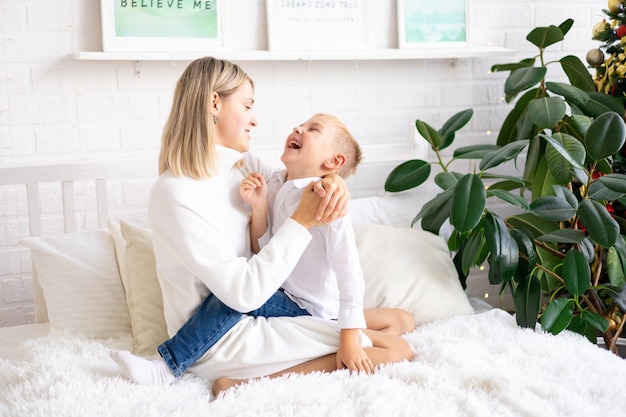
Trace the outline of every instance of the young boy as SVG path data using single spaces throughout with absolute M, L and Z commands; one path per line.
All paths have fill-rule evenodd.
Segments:
M 413 329 L 415 325 L 410 314 L 400 309 L 363 309 L 363 277 L 349 215 L 328 224 L 312 228 L 313 238 L 300 260 L 283 285 L 282 290 L 278 291 L 260 308 L 245 314 L 257 317 L 268 317 L 309 315 L 329 319 L 337 319 L 341 331 L 339 348 L 337 354 L 337 368 L 345 367 L 352 371 L 373 372 L 372 362 L 361 345 L 360 329 L 367 328 L 399 335 Z M 361 151 L 356 141 L 341 121 L 334 116 L 318 113 L 292 131 L 286 141 L 282 159 L 287 169 L 274 174 L 267 182 L 259 173 L 253 173 L 243 180 L 240 189 L 241 197 L 253 208 L 250 226 L 251 250 L 256 253 L 269 238 L 272 226 L 278 228 L 296 209 L 300 201 L 302 188 L 326 174 L 335 173 L 345 178 L 354 172 L 361 158 Z M 181 330 L 166 343 L 178 344 L 187 355 L 177 362 L 177 370 L 171 370 L 162 358 L 151 360 L 137 357 L 125 351 L 114 351 L 111 356 L 133 382 L 152 384 L 168 384 L 173 382 L 238 322 L 243 314 L 227 306 L 211 293 L 199 308 L 205 310 L 203 327 L 212 331 L 199 337 L 192 337 L 194 344 L 190 345 Z
M 338 368 L 345 367 L 351 370 L 371 372 L 373 367 L 360 342 L 360 329 L 385 330 L 399 334 L 409 331 L 414 322 L 406 312 L 394 309 L 377 309 L 363 310 L 364 282 L 350 217 L 347 215 L 329 224 L 311 229 L 313 238 L 297 265 L 282 286 L 286 295 L 300 307 L 313 316 L 330 319 L 336 319 L 341 330 L 337 362 Z M 361 150 L 353 136 L 339 119 L 329 114 L 318 113 L 292 131 L 287 139 L 281 159 L 287 169 L 276 173 L 266 181 L 259 173 L 253 173 L 243 180 L 240 190 L 241 197 L 252 207 L 250 234 L 252 250 L 257 254 L 270 233 L 278 229 L 297 208 L 303 188 L 327 174 L 335 173 L 345 178 L 354 173 L 361 159 Z

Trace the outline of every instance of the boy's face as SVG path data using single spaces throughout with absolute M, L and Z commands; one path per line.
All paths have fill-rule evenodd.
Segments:
M 321 176 L 337 170 L 331 169 L 327 162 L 333 158 L 338 152 L 335 149 L 334 137 L 336 128 L 333 124 L 320 117 L 314 116 L 299 126 L 294 128 L 286 140 L 284 151 L 281 158 L 287 169 L 288 173 L 288 179 L 303 178 L 315 176 Z

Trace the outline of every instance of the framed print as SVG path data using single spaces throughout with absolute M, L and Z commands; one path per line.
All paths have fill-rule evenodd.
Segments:
M 430 0 L 397 0 L 398 22 L 398 39 L 400 48 L 417 48 L 433 46 L 439 47 L 452 46 L 457 46 L 468 43 L 468 0 L 448 0 L 444 2 L 438 2 Z
M 104 52 L 127 51 L 154 52 L 159 51 L 202 51 L 219 49 L 223 48 L 221 3 L 225 0 L 101 0 L 103 48 Z
M 268 42 L 269 50 L 278 51 L 295 51 L 366 49 L 368 45 L 368 25 L 367 2 L 362 0 L 331 0 L 327 1 L 305 0 L 266 0 L 268 25 Z

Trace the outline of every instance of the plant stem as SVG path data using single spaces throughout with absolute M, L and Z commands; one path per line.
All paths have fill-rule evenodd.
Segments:
M 622 333 L 624 329 L 624 326 L 626 322 L 626 320 L 623 316 L 622 319 L 618 328 L 613 336 L 610 341 L 610 344 L 607 344 L 607 346 L 611 352 L 617 354 L 617 341 L 619 337 Z M 605 342 L 606 344 L 606 340 L 605 338 Z

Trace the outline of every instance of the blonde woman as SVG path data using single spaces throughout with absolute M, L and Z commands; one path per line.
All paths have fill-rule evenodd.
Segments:
M 349 197 L 343 178 L 332 174 L 306 188 L 297 209 L 257 255 L 251 255 L 249 234 L 250 209 L 239 196 L 240 183 L 252 170 L 268 177 L 272 171 L 258 159 L 248 153 L 251 129 L 257 124 L 253 111 L 254 99 L 253 81 L 240 67 L 228 61 L 205 57 L 192 62 L 184 71 L 177 83 L 171 111 L 163 132 L 158 178 L 151 192 L 148 210 L 158 275 L 163 294 L 164 313 L 168 332 L 172 338 L 158 348 L 163 358 L 147 360 L 123 351 L 112 351 L 111 356 L 131 380 L 140 383 L 166 384 L 175 380 L 188 365 L 190 372 L 210 380 L 220 379 L 213 386 L 214 393 L 247 379 L 263 376 L 275 377 L 291 372 L 331 371 L 337 369 L 335 356 L 339 343 L 339 333 L 334 322 L 316 317 L 280 317 L 267 319 L 244 314 L 236 324 L 207 351 L 198 358 L 208 331 L 213 331 L 214 323 L 205 323 L 211 311 L 202 308 L 212 296 L 235 310 L 245 312 L 256 310 L 272 297 L 297 263 L 311 239 L 310 229 L 344 216 Z M 405 340 L 382 335 L 371 341 L 378 347 L 369 349 L 374 364 L 410 358 L 412 354 Z

